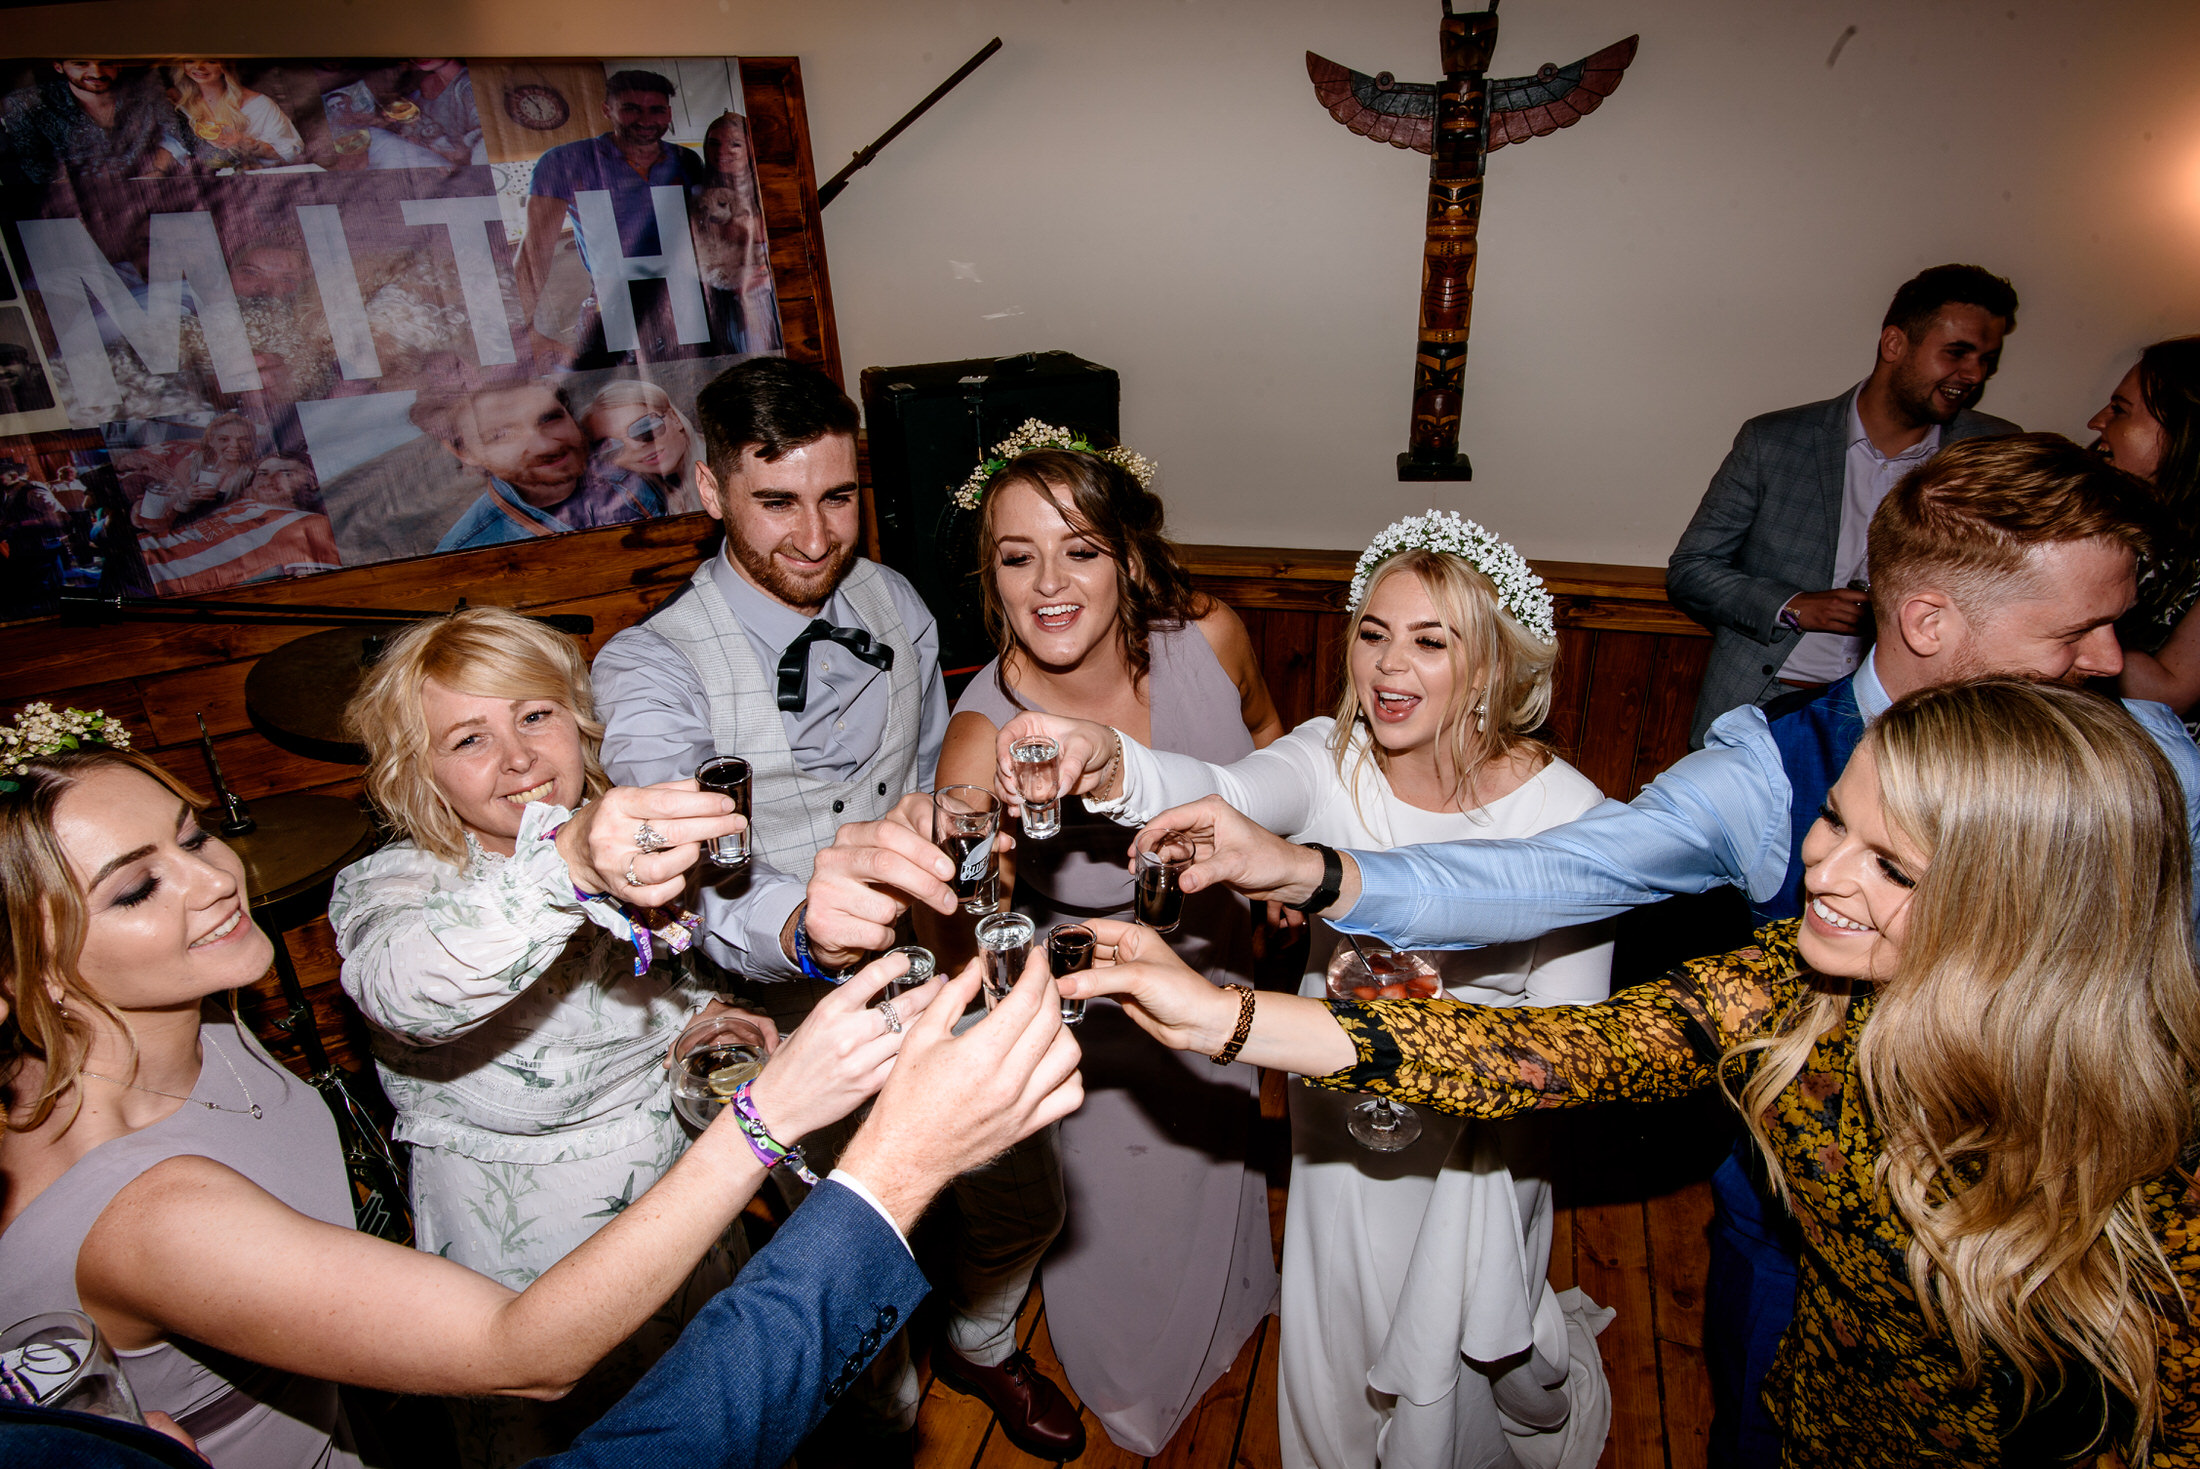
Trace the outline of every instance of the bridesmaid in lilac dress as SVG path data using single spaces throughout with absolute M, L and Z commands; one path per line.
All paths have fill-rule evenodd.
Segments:
M 1077 1037 L 1084 1052 L 1085 1106 L 1060 1124 L 1069 1218 L 1041 1273 L 1052 1342 L 1076 1394 L 1121 1449 L 1158 1454 L 1277 1301 L 1263 1171 L 1247 1157 L 1258 1108 L 1256 1073 L 1163 1049 L 1105 1001 L 1092 1004 Z M 1029 708 L 1145 732 L 1155 746 L 1215 761 L 1238 760 L 1283 732 L 1242 623 L 1225 605 L 1197 593 L 1161 531 L 1162 505 L 1141 483 L 1152 468 L 1123 450 L 1090 450 L 1080 443 L 1015 455 L 983 484 L 985 592 L 988 620 L 1004 655 L 977 675 L 956 706 L 940 761 L 939 784 L 995 785 L 995 732 Z M 1002 866 L 1013 875 L 1013 908 L 1035 918 L 1042 936 L 1055 923 L 1130 913 L 1126 831 L 1065 801 L 1058 837 L 1021 841 Z M 1218 890 L 1189 897 L 1173 948 L 1214 983 L 1252 982 L 1249 911 L 1240 896 Z

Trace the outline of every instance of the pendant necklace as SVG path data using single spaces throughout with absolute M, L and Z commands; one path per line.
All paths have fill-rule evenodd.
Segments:
M 211 1111 L 250 1116 L 255 1120 L 262 1120 L 264 1115 L 261 1106 L 254 1102 L 241 1076 L 225 1054 L 218 1051 L 244 1095 L 247 1104 L 245 1108 L 228 1107 L 209 1101 L 165 1092 L 80 1069 L 79 1075 L 122 1087 L 203 1107 Z

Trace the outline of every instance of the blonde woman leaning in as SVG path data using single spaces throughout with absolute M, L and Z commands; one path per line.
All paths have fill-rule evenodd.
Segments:
M 1593 1465 L 1602 1450 L 1610 1401 L 1593 1335 L 1610 1316 L 1576 1293 L 1554 1293 L 1545 1283 L 1553 1216 L 1545 1128 L 1534 1118 L 1489 1123 L 1426 1115 L 1421 1137 L 1402 1151 L 1377 1155 L 1356 1144 L 1346 1127 L 1355 1099 L 1301 1086 L 1291 1088 L 1294 1158 L 1284 1248 L 1279 1408 L 1285 1463 L 1323 1469 L 1468 1464 Z M 1365 850 L 1417 843 L 1527 836 L 1573 819 L 1602 799 L 1592 783 L 1529 736 L 1547 714 L 1556 647 L 1550 600 L 1516 550 L 1472 523 L 1432 511 L 1386 528 L 1362 556 L 1352 590 L 1345 683 L 1334 718 L 1312 719 L 1264 750 L 1224 767 L 1149 749 L 1115 731 L 1032 715 L 1004 727 L 1001 746 L 1038 729 L 1056 734 L 1085 770 L 1086 803 L 1130 822 L 1215 792 L 1262 825 L 1302 842 Z M 1491 1007 L 1591 1004 L 1608 994 L 1611 948 L 1606 924 L 1478 950 L 1425 955 L 1449 998 Z M 1328 968 L 1346 941 L 1317 918 L 1301 995 L 1324 995 Z

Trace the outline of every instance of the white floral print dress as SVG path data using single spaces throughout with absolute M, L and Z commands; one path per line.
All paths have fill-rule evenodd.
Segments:
M 471 842 L 463 870 L 401 840 L 346 868 L 336 879 L 329 915 L 342 959 L 342 985 L 370 1021 L 379 1077 L 397 1112 L 395 1135 L 410 1146 L 417 1244 L 521 1290 L 644 1192 L 680 1156 L 689 1137 L 672 1111 L 663 1057 L 688 1018 L 710 998 L 690 985 L 684 966 L 663 959 L 639 976 L 615 908 L 581 901 L 549 833 L 571 816 L 565 808 L 539 802 L 526 808 L 513 857 L 489 854 Z M 554 1449 L 616 1399 L 669 1344 L 743 1259 L 738 1223 L 667 1306 L 559 1405 L 503 1400 L 470 1405 L 498 1421 L 461 1425 L 462 1446 L 476 1463 L 515 1463 Z

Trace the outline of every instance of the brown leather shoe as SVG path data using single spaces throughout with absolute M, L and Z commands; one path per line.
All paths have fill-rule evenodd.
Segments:
M 1083 1454 L 1087 1437 L 1079 1414 L 1062 1390 L 1039 1372 L 1029 1353 L 1019 1350 L 998 1367 L 986 1367 L 968 1361 L 943 1342 L 934 1346 L 932 1362 L 934 1373 L 952 1389 L 978 1397 L 993 1410 L 1002 1429 L 1012 1444 L 1031 1456 L 1058 1461 L 1074 1460 Z

